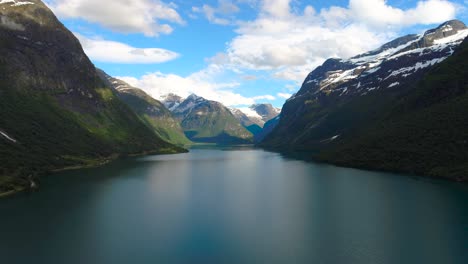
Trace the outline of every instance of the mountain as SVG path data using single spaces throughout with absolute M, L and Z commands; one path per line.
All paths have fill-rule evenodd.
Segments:
M 243 109 L 235 108 L 230 108 L 231 111 L 238 120 L 246 127 L 251 126 L 249 125 L 255 124 L 262 128 L 266 122 L 276 117 L 281 113 L 281 109 L 273 107 L 271 104 L 254 104 L 247 108 L 241 108 Z
M 229 109 L 234 116 L 241 124 L 243 126 L 250 132 L 254 135 L 254 136 L 262 131 L 262 127 L 259 125 L 263 126 L 261 118 L 257 113 L 253 112 L 253 116 L 250 110 L 248 113 L 251 115 L 247 116 L 242 110 L 235 108 L 229 108 Z
M 136 88 L 121 80 L 111 77 L 101 70 L 97 70 L 99 75 L 108 85 L 116 90 L 118 97 L 130 107 L 141 119 L 144 123 L 153 128 L 155 133 L 164 140 L 173 144 L 180 145 L 185 145 L 191 143 L 185 135 L 178 121 L 174 120 L 172 113 L 160 102 L 150 96 L 139 88 Z
M 270 104 L 256 104 L 249 107 L 252 110 L 260 116 L 262 121 L 263 122 L 262 127 L 266 124 L 265 123 L 275 118 L 280 114 L 281 110 L 280 108 L 276 108 L 274 107 Z
M 119 99 L 117 93 L 103 82 L 96 73 L 96 69 L 85 54 L 79 42 L 72 33 L 61 24 L 47 6 L 38 0 L 23 1 L 1 1 L 0 6 L 0 172 L 0 193 L 28 186 L 33 178 L 45 172 L 67 167 L 97 165 L 116 156 L 143 153 L 171 153 L 183 150 L 160 139 L 149 127 L 145 125 L 131 109 Z
M 240 109 L 236 108 L 229 108 L 231 112 L 247 130 L 254 135 L 254 141 L 258 143 L 260 139 L 262 139 L 273 130 L 270 125 L 266 131 L 264 128 L 267 122 L 277 117 L 282 110 L 278 108 L 274 108 L 271 104 L 256 104 L 249 107 Z
M 160 98 L 162 103 L 166 106 L 165 107 L 171 111 L 172 111 L 180 105 L 184 100 L 183 98 L 179 96 L 172 93 L 165 95 Z
M 260 145 L 270 148 L 314 151 L 316 158 L 348 166 L 407 172 L 456 179 L 466 179 L 466 154 L 463 149 L 462 138 L 466 130 L 465 125 L 459 119 L 464 110 L 456 109 L 463 97 L 466 86 L 465 43 L 461 44 L 468 35 L 468 30 L 462 22 L 454 20 L 445 23 L 420 35 L 409 35 L 390 42 L 378 49 L 346 60 L 330 59 L 309 74 L 298 93 L 288 100 L 283 107 L 279 124 L 270 135 Z M 453 99 L 453 108 L 445 104 L 449 97 Z
M 227 107 L 218 102 L 207 100 L 202 97 L 192 94 L 176 106 L 172 111 L 176 119 L 180 120 L 183 129 L 186 135 L 191 141 L 201 143 L 234 144 L 244 144 L 253 142 L 253 135 L 242 126 Z M 170 96 L 171 100 L 177 97 Z M 167 104 L 170 103 L 166 101 L 163 103 Z
M 279 115 L 274 118 L 265 123 L 265 124 L 262 130 L 256 134 L 255 134 L 254 138 L 254 142 L 257 143 L 262 142 L 274 129 L 278 125 L 280 120 L 280 116 Z

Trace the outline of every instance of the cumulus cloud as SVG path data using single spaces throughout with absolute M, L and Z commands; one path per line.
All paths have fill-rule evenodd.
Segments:
M 251 99 L 256 100 L 269 100 L 271 101 L 276 100 L 276 97 L 275 97 L 271 95 L 263 95 L 259 96 L 256 96 Z
M 233 19 L 232 15 L 240 11 L 239 7 L 229 0 L 218 0 L 218 4 L 216 7 L 206 4 L 200 7 L 192 7 L 192 11 L 195 13 L 202 13 L 210 23 L 221 25 L 228 25 L 233 24 Z
M 404 10 L 387 5 L 386 0 L 350 0 L 349 7 L 350 17 L 358 21 L 371 26 L 378 26 L 382 27 L 389 26 L 405 26 L 417 24 L 430 24 L 443 22 L 456 16 L 456 6 L 454 3 L 444 0 L 433 0 L 419 1 L 416 7 L 406 10 Z
M 289 99 L 292 95 L 293 94 L 287 93 L 278 93 L 277 96 L 284 99 Z
M 178 58 L 179 54 L 175 52 L 158 48 L 138 48 L 122 43 L 108 40 L 88 38 L 77 33 L 74 33 L 80 41 L 86 54 L 94 61 L 115 63 L 138 64 L 149 64 L 166 62 Z
M 158 0 L 134 0 L 130 1 L 122 0 L 50 0 L 46 2 L 56 14 L 64 18 L 79 18 L 98 24 L 115 31 L 125 33 L 142 33 L 148 36 L 157 36 L 160 34 L 170 34 L 173 30 L 172 26 L 166 23 L 159 22 L 164 21 L 180 24 L 185 23 L 176 10 L 176 6 L 172 3 L 168 4 Z
M 419 1 L 415 7 L 405 10 L 389 6 L 385 0 L 350 0 L 347 7 L 341 7 L 333 6 L 317 12 L 312 6 L 308 6 L 301 10 L 292 7 L 292 0 L 262 0 L 260 4 L 260 12 L 255 20 L 239 22 L 239 26 L 237 30 L 238 36 L 229 42 L 225 53 L 221 53 L 212 58 L 210 62 L 232 68 L 269 71 L 274 78 L 293 81 L 301 83 L 308 73 L 328 58 L 333 57 L 347 58 L 375 48 L 384 42 L 398 35 L 398 31 L 403 27 L 419 24 L 427 24 L 440 23 L 455 17 L 455 4 L 445 0 L 433 0 Z
M 263 98 L 251 98 L 245 97 L 235 92 L 235 88 L 239 86 L 240 84 L 236 82 L 218 82 L 215 77 L 223 72 L 217 65 L 211 65 L 203 70 L 184 77 L 176 74 L 165 74 L 160 72 L 150 73 L 145 75 L 140 78 L 128 77 L 116 77 L 123 80 L 134 86 L 142 89 L 153 97 L 157 99 L 161 98 L 161 96 L 170 93 L 178 94 L 179 96 L 186 97 L 193 93 L 208 99 L 220 102 L 227 106 L 248 105 L 254 104 L 256 100 L 265 99 Z

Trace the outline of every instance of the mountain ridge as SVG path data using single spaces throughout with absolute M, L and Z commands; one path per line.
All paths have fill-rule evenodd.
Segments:
M 466 27 L 461 21 L 449 21 L 420 35 L 411 35 L 400 38 L 386 44 L 376 50 L 353 57 L 347 60 L 335 59 L 330 59 L 310 73 L 304 82 L 299 92 L 288 100 L 283 107 L 278 125 L 273 131 L 260 145 L 266 148 L 313 151 L 316 158 L 349 166 L 353 166 L 353 162 L 339 162 L 339 152 L 330 150 L 339 148 L 334 145 L 347 144 L 366 132 L 365 128 L 380 122 L 391 114 L 388 109 L 392 109 L 393 104 L 412 93 L 417 82 L 425 78 L 429 78 L 433 68 L 445 63 L 460 48 L 461 44 L 468 34 Z M 425 174 L 437 175 L 450 178 L 450 174 L 425 171 L 421 165 L 414 172 Z M 411 146 L 429 161 L 427 153 L 408 143 Z M 405 165 L 404 171 L 412 172 L 409 165 Z M 383 144 L 389 149 L 382 148 L 382 152 L 388 151 L 391 146 Z M 452 114 L 447 111 L 443 113 L 452 119 Z M 436 144 L 431 142 L 425 142 L 428 146 Z M 399 167 L 388 165 L 387 169 Z M 400 140 L 404 137 L 404 133 L 400 133 Z M 346 152 L 351 158 L 353 152 Z M 450 73 L 461 80 L 460 76 Z M 364 157 L 360 162 L 365 164 Z M 372 168 L 377 166 L 366 165 Z M 433 130 L 440 131 L 438 127 Z M 334 154 L 321 154 L 326 152 Z M 413 100 L 414 105 L 418 100 Z M 360 142 L 366 142 L 362 138 Z
M 119 100 L 116 92 L 102 81 L 97 74 L 94 66 L 84 52 L 77 38 L 59 21 L 48 7 L 39 0 L 32 0 L 27 2 L 10 1 L 0 4 L 0 87 L 0 129 L 2 133 L 0 140 L 0 193 L 29 187 L 33 178 L 44 173 L 68 167 L 93 166 L 117 157 L 142 153 L 171 153 L 184 151 L 162 140 L 149 129 L 128 106 Z
M 183 132 L 179 122 L 174 119 L 169 109 L 167 109 L 165 105 L 152 97 L 142 90 L 131 85 L 119 79 L 113 77 L 98 69 L 99 76 L 117 91 L 119 98 L 129 106 L 141 119 L 145 123 L 152 128 L 157 135 L 167 142 L 177 145 L 188 145 L 192 142 L 187 138 Z
M 253 137 L 252 133 L 242 126 L 227 107 L 220 103 L 215 101 L 208 100 L 194 94 L 192 94 L 185 99 L 174 95 L 166 97 L 169 101 L 163 101 L 163 104 L 172 105 L 172 112 L 177 120 L 179 120 L 187 138 L 196 143 L 215 143 L 223 145 L 236 144 L 249 144 L 253 143 Z

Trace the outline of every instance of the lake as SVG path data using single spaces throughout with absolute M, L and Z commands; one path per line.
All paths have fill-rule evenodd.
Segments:
M 101 264 L 132 263 L 211 263 L 215 264 L 274 263 L 328 263 L 332 264 L 369 263 L 425 263 L 468 264 L 468 185 L 444 181 L 393 174 L 358 170 L 296 160 L 279 154 L 251 148 L 228 148 L 224 149 L 198 148 L 186 154 L 154 156 L 124 159 L 100 168 L 63 172 L 43 178 L 39 192 L 20 194 L 0 201 L 0 263 L 97 263 Z

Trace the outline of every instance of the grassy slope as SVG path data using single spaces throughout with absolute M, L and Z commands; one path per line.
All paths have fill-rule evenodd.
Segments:
M 97 114 L 82 114 L 65 110 L 58 105 L 55 98 L 45 93 L 22 93 L 1 87 L 0 114 L 0 128 L 9 135 L 15 138 L 19 142 L 15 143 L 0 137 L 0 178 L 8 176 L 9 182 L 13 181 L 24 185 L 25 177 L 64 167 L 81 165 L 85 166 L 98 164 L 109 156 L 134 154 L 146 152 L 158 153 L 172 153 L 180 150 L 159 139 L 145 126 L 139 121 L 138 117 L 114 96 L 107 99 L 105 109 Z M 111 90 L 107 88 L 108 92 L 112 94 Z
M 182 126 L 188 138 L 194 142 L 214 143 L 223 144 L 248 144 L 253 142 L 253 134 L 240 124 L 240 123 L 232 114 L 228 109 L 216 103 L 209 103 L 199 106 L 192 110 L 190 114 L 182 120 Z
M 178 145 L 186 145 L 192 142 L 186 137 L 177 121 L 173 119 L 172 114 L 159 102 L 142 91 L 139 91 L 135 88 L 131 93 L 127 92 L 119 92 L 119 96 L 129 107 L 133 109 L 146 124 L 153 128 L 157 135 L 169 142 Z
M 0 193 L 27 185 L 30 176 L 34 177 L 48 171 L 65 167 L 99 164 L 110 157 L 141 153 L 171 153 L 184 150 L 173 146 L 157 137 L 149 127 L 144 124 L 130 108 L 119 100 L 115 93 L 102 82 L 96 74 L 96 70 L 84 53 L 78 41 L 55 17 L 45 5 L 36 0 L 36 5 L 28 5 L 16 7 L 9 7 L 0 10 L 1 14 L 25 26 L 25 30 L 17 31 L 0 27 L 0 50 L 3 54 L 0 58 L 0 129 L 17 140 L 15 144 L 0 135 Z M 27 41 L 17 37 L 18 34 L 28 35 Z

